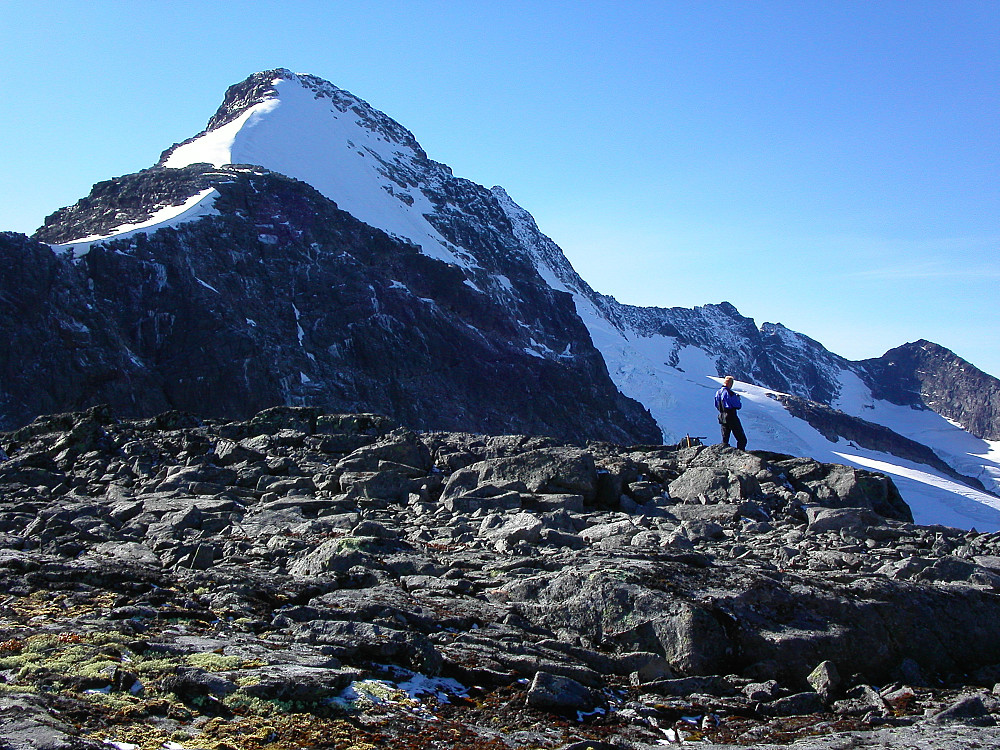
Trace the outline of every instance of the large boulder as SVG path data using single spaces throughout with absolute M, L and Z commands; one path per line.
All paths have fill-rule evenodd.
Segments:
M 573 633 L 585 643 L 603 644 L 624 652 L 648 652 L 664 658 L 680 675 L 703 675 L 724 673 L 730 665 L 733 646 L 722 622 L 713 608 L 664 591 L 642 586 L 640 574 L 619 568 L 588 570 L 577 568 L 550 577 L 514 582 L 501 588 L 494 596 L 509 601 L 516 601 L 518 610 L 531 620 L 557 631 Z
M 249 420 L 250 434 L 273 434 L 285 429 L 293 430 L 307 434 L 313 434 L 316 430 L 317 420 L 322 413 L 320 409 L 309 407 L 277 406 L 260 411 Z
M 413 468 L 422 473 L 429 472 L 433 462 L 430 451 L 414 432 L 400 429 L 396 430 L 372 444 L 360 447 L 339 462 L 336 468 L 340 471 L 377 471 L 387 464 Z
M 589 713 L 604 703 L 599 695 L 586 686 L 570 678 L 539 670 L 535 675 L 527 692 L 526 704 L 531 707 L 574 715 L 578 712 Z
M 761 493 L 759 484 L 753 476 L 746 474 L 739 474 L 729 470 L 706 466 L 691 466 L 667 486 L 671 499 L 687 503 L 699 503 L 703 504 L 726 503 L 748 499 Z
M 108 747 L 106 743 L 80 738 L 71 723 L 59 719 L 47 708 L 43 699 L 37 696 L 26 694 L 13 694 L 0 696 L 0 746 L 6 750 L 98 750 Z
M 871 510 L 886 518 L 909 522 L 913 521 L 912 512 L 889 477 L 872 472 L 836 464 L 824 464 L 809 458 L 789 457 L 775 463 L 794 489 L 806 492 L 815 503 L 828 507 L 851 507 Z
M 598 483 L 598 471 L 593 455 L 581 449 L 563 447 L 533 450 L 514 456 L 482 461 L 454 473 L 445 487 L 444 496 L 454 495 L 454 485 L 460 485 L 465 491 L 479 484 L 494 484 L 499 486 L 519 481 L 532 493 L 581 494 L 589 505 L 597 498 Z
M 520 512 L 500 521 L 499 525 L 494 526 L 490 524 L 491 517 L 485 518 L 479 534 L 488 538 L 498 551 L 507 551 L 512 549 L 521 542 L 532 544 L 539 542 L 544 525 L 541 519 L 530 513 Z

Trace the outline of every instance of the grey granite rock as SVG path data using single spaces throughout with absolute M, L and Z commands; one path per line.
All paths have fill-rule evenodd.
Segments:
M 985 732 L 998 713 L 992 697 L 966 700 L 973 685 L 991 687 L 1000 658 L 1000 601 L 992 562 L 1000 557 L 1000 536 L 921 526 L 880 516 L 867 505 L 850 506 L 853 490 L 826 466 L 716 448 L 566 446 L 528 438 L 409 432 L 365 417 L 280 408 L 242 422 L 208 422 L 182 415 L 164 416 L 163 425 L 99 416 L 106 441 L 70 459 L 64 439 L 83 418 L 65 414 L 0 440 L 14 455 L 0 474 L 0 656 L 4 695 L 32 689 L 69 738 L 75 723 L 62 720 L 72 690 L 102 689 L 155 709 L 167 695 L 194 714 L 231 705 L 244 712 L 269 701 L 319 713 L 369 689 L 393 695 L 404 678 L 447 691 L 483 690 L 476 699 L 514 701 L 524 730 L 544 712 L 609 711 L 617 742 L 653 746 L 670 731 L 692 731 L 686 716 L 708 737 L 724 737 L 728 717 L 741 716 L 760 747 L 769 728 L 853 726 L 873 731 L 883 722 L 923 722 L 963 743 L 960 719 Z M 693 470 L 711 469 L 756 487 L 752 499 L 710 504 L 665 501 L 669 485 Z M 232 461 L 216 452 L 225 439 L 267 458 Z M 59 660 L 47 645 L 57 638 L 78 651 L 79 669 Z M 363 446 L 346 440 L 332 453 L 322 434 L 366 435 Z M 787 471 L 814 489 L 794 494 L 780 483 Z M 601 481 L 619 484 L 627 501 L 609 504 Z M 93 726 L 99 715 L 77 708 L 74 722 Z M 452 714 L 471 722 L 467 701 Z M 51 482 L 33 484 L 42 465 Z M 624 493 L 636 482 L 641 503 Z

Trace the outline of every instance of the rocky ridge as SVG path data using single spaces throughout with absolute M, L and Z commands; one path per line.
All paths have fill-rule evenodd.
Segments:
M 265 410 L 244 421 L 203 420 L 182 411 L 125 421 L 99 406 L 84 412 L 50 415 L 0 437 L 0 690 L 0 748 L 97 748 L 104 740 L 150 748 L 272 748 L 314 747 L 647 748 L 686 738 L 722 746 L 766 746 L 824 734 L 809 747 L 901 746 L 935 737 L 936 747 L 972 747 L 970 737 L 993 737 L 1000 677 L 1000 535 L 914 525 L 891 480 L 876 474 L 795 457 L 700 445 L 574 445 L 548 438 L 412 431 L 385 417 L 288 406 Z
M 1000 440 L 1000 380 L 985 373 L 944 347 L 924 339 L 894 348 L 878 359 L 867 360 L 862 363 L 873 385 L 873 395 L 895 403 L 925 407 L 961 424 L 974 436 L 988 440 Z

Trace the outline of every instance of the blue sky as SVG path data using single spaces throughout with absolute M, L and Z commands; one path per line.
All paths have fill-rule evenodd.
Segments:
M 853 360 L 878 356 L 889 348 L 921 338 L 937 341 L 993 375 L 1000 375 L 997 290 L 1000 279 L 1000 1 L 774 2 L 421 2 L 225 2 L 26 2 L 0 0 L 0 61 L 4 74 L 0 122 L 0 230 L 32 232 L 48 213 L 85 195 L 94 182 L 151 166 L 164 148 L 201 130 L 229 87 L 254 71 L 283 67 L 320 76 L 368 101 L 409 128 L 430 156 L 477 183 L 504 186 L 558 244 L 592 287 L 635 305 L 686 306 L 729 301 L 758 322 L 781 322 Z

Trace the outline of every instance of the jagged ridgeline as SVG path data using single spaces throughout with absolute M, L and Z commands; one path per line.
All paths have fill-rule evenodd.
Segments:
M 890 479 L 867 472 L 778 454 L 753 454 L 719 446 L 575 446 L 549 438 L 407 431 L 386 417 L 277 406 L 244 421 L 210 420 L 174 411 L 144 420 L 119 420 L 106 408 L 48 416 L 0 436 L 0 446 L 14 458 L 0 463 L 0 676 L 0 737 L 18 750 L 41 746 L 93 750 L 104 740 L 149 746 L 259 748 L 262 736 L 276 750 L 311 747 L 581 748 L 572 741 L 606 742 L 594 746 L 652 748 L 678 736 L 755 746 L 766 741 L 891 726 L 942 736 L 939 721 L 991 724 L 997 705 L 972 693 L 1000 679 L 1000 536 L 916 526 Z M 996 730 L 976 728 L 980 742 L 997 738 Z

